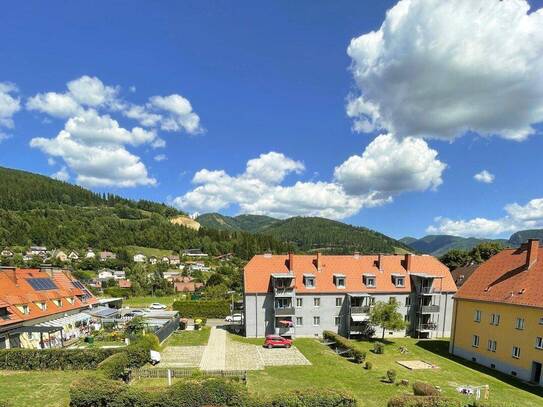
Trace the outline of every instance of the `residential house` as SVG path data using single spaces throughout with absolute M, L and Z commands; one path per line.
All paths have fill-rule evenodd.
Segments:
M 66 262 L 68 259 L 66 253 L 60 250 L 55 250 L 52 255 L 53 255 L 54 258 L 62 262 Z
M 118 280 L 118 286 L 121 288 L 128 289 L 132 287 L 131 282 L 129 279 L 122 279 Z
M 81 312 L 97 302 L 89 291 L 67 271 L 53 268 L 35 269 L 19 269 L 12 267 L 0 267 L 0 349 L 21 347 L 30 348 L 46 348 L 62 346 L 65 341 L 76 338 L 81 335 L 88 334 L 90 317 Z
M 45 256 L 47 252 L 47 247 L 43 246 L 32 246 L 28 249 L 30 250 L 26 253 L 29 254 L 31 256 Z
M 14 253 L 8 248 L 6 248 L 0 252 L 0 256 L 5 257 L 13 257 L 14 255 Z
M 208 254 L 204 253 L 199 249 L 187 249 L 182 251 L 182 255 L 184 256 L 191 257 L 198 257 L 202 258 L 204 257 L 208 257 Z
M 186 266 L 187 266 L 189 271 L 199 271 L 206 272 L 210 270 L 210 268 L 206 266 L 205 265 L 204 263 L 200 262 L 186 262 Z
M 156 256 L 150 256 L 149 259 L 149 263 L 153 265 L 157 263 L 158 260 Z
M 68 254 L 68 259 L 72 261 L 76 261 L 79 260 L 79 255 L 75 251 L 71 251 L 69 255 Z
M 95 259 L 96 257 L 96 256 L 95 252 L 91 249 L 89 248 L 87 251 L 86 255 L 85 253 L 85 258 L 90 259 Z
M 170 265 L 174 266 L 178 266 L 180 263 L 180 257 L 177 255 L 171 255 L 169 256 L 168 257 L 168 261 Z
M 232 259 L 234 255 L 233 253 L 228 253 L 214 257 L 216 259 L 220 261 L 228 261 Z
M 267 254 L 254 256 L 244 268 L 245 331 L 248 337 L 258 337 L 271 334 L 278 334 L 286 336 L 319 336 L 325 330 L 331 330 L 347 337 L 360 336 L 367 326 L 372 306 L 379 301 L 385 302 L 396 301 L 399 305 L 399 310 L 408 324 L 407 329 L 397 332 L 386 331 L 386 336 L 401 336 L 410 335 L 418 338 L 449 337 L 452 318 L 453 297 L 456 287 L 448 268 L 431 255 L 362 255 L 358 254 L 338 256 L 317 255 L 277 255 Z
M 176 292 L 188 292 L 192 293 L 204 286 L 204 284 L 200 282 L 196 282 L 192 277 L 184 276 L 180 276 L 173 279 L 174 287 Z
M 146 262 L 146 256 L 140 253 L 133 255 L 133 261 L 138 263 L 142 263 Z
M 460 288 L 468 279 L 478 267 L 478 264 L 470 264 L 470 265 L 459 267 L 451 271 L 451 273 L 455 282 L 457 286 L 457 288 Z
M 539 247 L 539 240 L 530 240 L 518 249 L 505 249 L 480 265 L 460 288 L 455 296 L 453 323 L 450 350 L 452 354 L 542 386 L 543 346 L 543 296 L 541 292 L 543 285 L 543 249 Z
M 169 257 L 167 256 L 162 256 L 160 260 L 163 263 L 170 264 L 169 259 Z
M 163 273 L 163 275 L 164 279 L 170 282 L 174 282 L 172 281 L 177 277 L 181 275 L 181 272 L 179 271 L 167 271 Z
M 110 280 L 114 278 L 114 271 L 112 270 L 106 269 L 102 269 L 98 274 L 98 279 L 101 281 L 105 281 Z
M 99 258 L 102 262 L 110 260 L 116 260 L 117 257 L 116 254 L 108 251 L 102 251 L 100 252 L 99 253 Z
M 113 278 L 116 280 L 121 280 L 126 278 L 126 274 L 125 271 L 121 270 L 116 270 L 114 271 L 113 272 Z
M 25 262 L 29 262 L 33 260 L 34 258 L 34 256 L 30 254 L 26 253 L 28 254 L 23 255 L 23 261 Z

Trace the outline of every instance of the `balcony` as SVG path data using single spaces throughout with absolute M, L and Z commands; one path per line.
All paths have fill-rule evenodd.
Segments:
M 282 308 L 275 308 L 275 316 L 291 316 L 295 315 L 295 308 L 293 307 L 284 307 Z
M 372 307 L 368 305 L 364 305 L 362 306 L 352 306 L 351 309 L 351 314 L 366 314 L 370 312 L 371 308 Z
M 292 336 L 295 334 L 295 330 L 294 327 L 276 327 L 275 329 L 275 333 L 276 335 L 285 336 Z
M 274 288 L 274 295 L 277 297 L 289 297 L 293 296 L 294 292 L 294 287 L 278 287 Z
M 416 328 L 417 331 L 433 331 L 438 329 L 437 323 L 436 323 L 430 322 L 432 323 L 425 323 L 421 324 L 418 326 Z
M 424 286 L 426 287 L 420 287 L 419 294 L 423 294 L 430 295 L 434 293 L 434 288 L 430 286 L 431 287 Z
M 419 312 L 422 313 L 439 313 L 440 311 L 440 306 L 438 305 L 422 305 Z

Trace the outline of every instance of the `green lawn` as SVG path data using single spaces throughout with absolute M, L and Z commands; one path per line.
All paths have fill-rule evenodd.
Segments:
M 127 246 L 126 249 L 128 253 L 132 256 L 139 253 L 143 254 L 148 257 L 153 256 L 160 258 L 166 256 L 173 255 L 175 253 L 171 250 L 160 249 L 137 246 Z
M 202 329 L 193 331 L 176 331 L 165 341 L 164 346 L 203 346 L 207 344 L 209 338 L 211 327 L 203 327 Z
M 180 300 L 184 299 L 183 294 L 177 295 L 158 297 L 151 296 L 135 297 L 128 298 L 123 300 L 123 306 L 136 307 L 140 307 L 144 308 L 155 302 L 163 304 L 169 307 L 172 305 L 175 300 Z
M 508 403 L 512 406 L 534 407 L 543 405 L 543 389 L 530 386 L 501 374 L 460 360 L 451 360 L 447 353 L 448 341 L 433 341 L 417 342 L 417 340 L 404 338 L 395 340 L 386 345 L 385 354 L 379 355 L 368 352 L 373 348 L 370 342 L 356 342 L 359 349 L 368 351 L 367 360 L 373 362 L 373 369 L 369 371 L 343 358 L 315 340 L 306 338 L 295 340 L 295 345 L 311 362 L 313 366 L 283 367 L 269 367 L 262 371 L 249 372 L 249 390 L 257 394 L 265 394 L 307 388 L 333 388 L 349 391 L 359 399 L 361 406 L 385 406 L 388 399 L 394 395 L 412 392 L 411 384 L 417 380 L 425 381 L 441 387 L 444 395 L 455 397 L 468 401 L 469 399 L 458 394 L 455 389 L 457 385 L 490 385 L 490 400 Z M 438 365 L 440 369 L 411 371 L 397 364 L 396 360 L 422 360 Z M 410 383 L 409 387 L 385 383 L 382 380 L 388 369 L 396 369 L 398 381 L 408 379 Z M 408 348 L 410 354 L 402 355 L 398 349 L 402 345 Z
M 69 405 L 69 388 L 72 381 L 90 374 L 89 372 L 81 371 L 46 371 L 20 372 L 0 371 L 0 400 L 8 400 L 12 407 L 44 406 L 53 407 L 64 407 Z

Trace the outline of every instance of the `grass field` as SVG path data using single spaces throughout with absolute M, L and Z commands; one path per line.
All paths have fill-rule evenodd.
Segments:
M 160 249 L 152 248 L 137 246 L 127 246 L 126 248 L 129 254 L 132 256 L 138 253 L 144 254 L 144 255 L 148 257 L 153 256 L 159 258 L 163 256 L 168 256 L 173 254 L 175 253 L 171 250 Z
M 203 329 L 194 331 L 179 331 L 175 332 L 165 341 L 164 346 L 203 346 L 207 344 L 209 338 L 211 327 L 204 327 Z
M 135 308 L 139 307 L 144 308 L 148 307 L 151 304 L 157 302 L 165 305 L 169 307 L 172 305 L 175 300 L 182 300 L 187 298 L 181 294 L 177 295 L 158 297 L 149 296 L 137 297 L 133 297 L 123 300 L 123 306 L 135 307 Z
M 356 346 L 368 352 L 367 360 L 373 362 L 373 370 L 367 370 L 343 358 L 313 339 L 297 339 L 294 344 L 311 362 L 313 366 L 277 367 L 269 367 L 262 371 L 249 372 L 249 390 L 257 394 L 263 394 L 308 388 L 323 388 L 327 387 L 349 391 L 356 396 L 362 406 L 385 406 L 388 399 L 397 394 L 408 393 L 412 394 L 411 384 L 418 380 L 428 382 L 441 387 L 444 395 L 458 398 L 466 401 L 470 399 L 458 394 L 455 389 L 458 385 L 490 385 L 490 399 L 514 406 L 534 407 L 543 405 L 543 389 L 527 385 L 517 380 L 471 363 L 451 359 L 447 353 L 448 341 L 432 341 L 418 342 L 414 339 L 402 338 L 389 343 L 385 348 L 385 354 L 379 355 L 369 352 L 373 345 L 368 342 L 357 342 Z M 395 363 L 399 360 L 422 360 L 439 366 L 439 369 L 411 371 Z M 409 379 L 409 386 L 404 386 L 386 383 L 382 380 L 388 369 L 395 369 L 397 373 L 397 380 Z M 410 352 L 406 355 L 399 354 L 399 346 L 406 346 Z
M 0 371 L 0 400 L 5 400 L 9 401 L 11 407 L 45 406 L 50 407 L 64 407 L 69 405 L 69 387 L 73 380 L 89 375 L 89 372 L 79 371 L 52 371 L 18 372 Z

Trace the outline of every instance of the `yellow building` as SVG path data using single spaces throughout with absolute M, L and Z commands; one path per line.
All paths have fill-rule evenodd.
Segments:
M 542 384 L 543 346 L 543 249 L 539 248 L 539 240 L 531 240 L 517 249 L 505 249 L 481 265 L 461 287 L 455 297 L 450 352 L 463 358 L 537 384 Z

